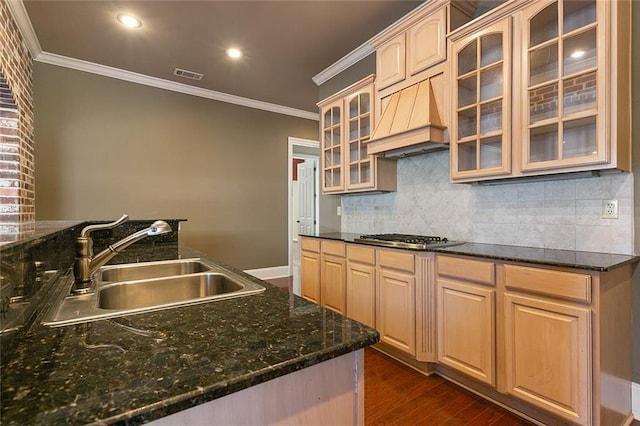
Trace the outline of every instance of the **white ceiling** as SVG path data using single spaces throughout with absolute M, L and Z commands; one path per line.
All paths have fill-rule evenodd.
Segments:
M 185 1 L 163 0 L 113 1 L 92 0 L 74 1 L 46 0 L 24 0 L 22 11 L 26 11 L 26 21 L 30 22 L 42 53 L 35 60 L 80 68 L 114 76 L 131 75 L 150 77 L 151 83 L 183 83 L 202 93 L 216 93 L 285 107 L 301 116 L 317 113 L 318 89 L 312 78 L 342 58 L 365 45 L 368 40 L 418 6 L 422 1 L 395 0 L 325 1 L 300 0 L 296 1 Z M 138 30 L 126 29 L 117 23 L 116 14 L 124 12 L 134 14 L 144 23 Z M 204 74 L 202 81 L 188 80 L 172 75 L 176 67 Z M 225 50 L 232 45 L 242 49 L 245 55 L 237 62 L 225 57 Z

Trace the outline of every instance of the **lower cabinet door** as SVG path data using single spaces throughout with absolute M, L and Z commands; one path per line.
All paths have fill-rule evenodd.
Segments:
M 440 363 L 446 365 L 489 385 L 495 386 L 495 290 L 490 287 L 438 280 L 438 359 Z
M 415 341 L 416 332 L 415 323 L 415 276 L 386 270 L 381 268 L 378 273 L 377 315 L 376 320 L 377 328 L 380 334 L 380 341 L 403 351 L 415 357 L 416 352 Z
M 346 315 L 346 287 L 345 283 L 346 271 L 346 261 L 344 258 L 322 255 L 321 260 L 322 264 L 321 275 L 322 306 L 333 310 L 341 314 Z
M 320 264 L 320 254 L 306 251 L 302 251 L 300 264 L 301 270 L 301 296 L 320 305 L 321 301 L 320 278 L 321 265 Z
M 592 390 L 591 329 L 591 311 L 585 307 L 510 293 L 504 295 L 505 305 L 504 310 L 506 385 L 509 393 L 519 398 L 576 423 L 588 425 L 592 423 Z
M 376 275 L 374 266 L 351 262 L 347 262 L 347 316 L 353 319 L 369 326 L 375 328 L 375 277 Z

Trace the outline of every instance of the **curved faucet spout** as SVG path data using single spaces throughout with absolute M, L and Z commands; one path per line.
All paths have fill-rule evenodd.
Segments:
M 107 263 L 111 259 L 131 245 L 139 241 L 148 236 L 162 235 L 172 231 L 170 225 L 165 222 L 160 220 L 156 221 L 149 227 L 136 232 L 108 246 L 106 249 L 94 256 L 92 254 L 92 240 L 90 236 L 90 232 L 97 229 L 106 229 L 114 227 L 122 223 L 126 220 L 127 216 L 125 215 L 117 221 L 106 225 L 93 225 L 84 229 L 81 234 L 76 243 L 77 249 L 77 254 L 74 266 L 74 271 L 75 279 L 72 291 L 75 295 L 90 292 L 94 276 L 98 269 Z

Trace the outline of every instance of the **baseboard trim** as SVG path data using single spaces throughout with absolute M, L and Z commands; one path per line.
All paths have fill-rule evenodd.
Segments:
M 290 269 L 288 265 L 282 266 L 245 270 L 244 272 L 257 278 L 265 280 L 275 278 L 286 277 L 290 275 Z
M 636 420 L 640 420 L 640 383 L 634 383 L 636 382 L 632 383 L 632 410 L 634 417 Z

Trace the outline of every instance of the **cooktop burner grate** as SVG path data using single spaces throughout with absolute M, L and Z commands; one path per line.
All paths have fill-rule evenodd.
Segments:
M 437 247 L 441 247 L 462 244 L 459 242 L 450 241 L 446 238 L 435 236 L 428 236 L 404 234 L 365 234 L 353 240 L 357 242 L 390 247 L 417 249 L 425 249 Z

